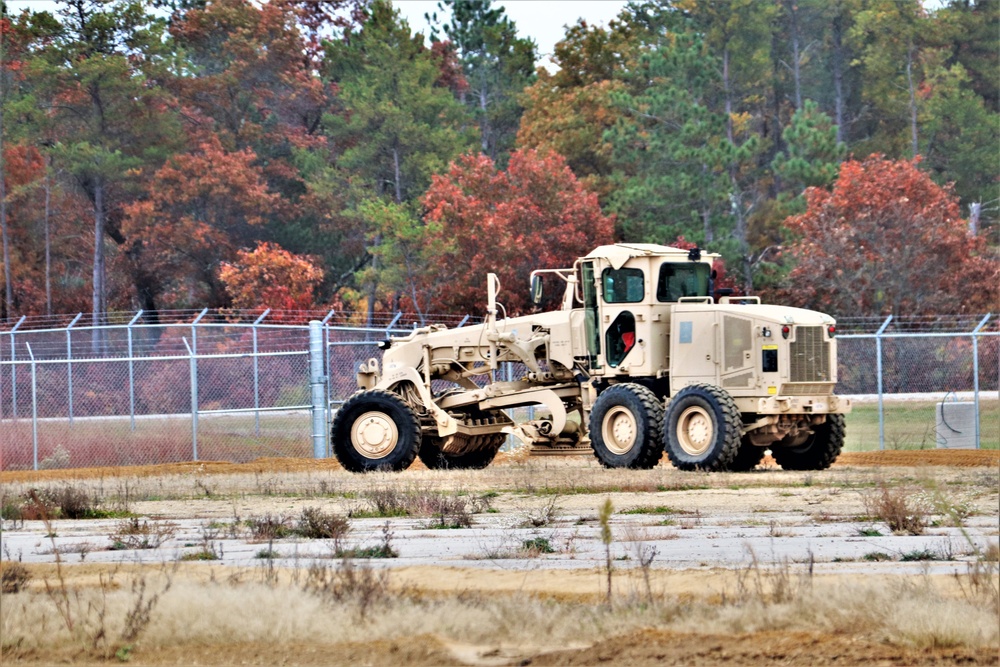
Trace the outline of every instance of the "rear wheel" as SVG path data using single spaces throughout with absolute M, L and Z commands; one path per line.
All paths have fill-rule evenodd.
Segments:
M 724 390 L 713 385 L 695 384 L 684 388 L 673 397 L 666 409 L 663 438 L 668 456 L 675 467 L 682 470 L 724 471 L 731 468 L 740 450 L 742 422 L 739 410 L 731 396 Z
M 795 446 L 782 446 L 780 441 L 771 447 L 772 458 L 785 470 L 822 470 L 830 467 L 839 455 L 843 447 L 845 439 L 845 419 L 843 414 L 830 414 L 825 422 L 814 427 L 813 432 L 802 444 Z
M 412 463 L 417 453 L 421 437 L 419 422 L 413 411 L 398 395 L 382 390 L 361 391 L 349 398 L 337 412 L 332 425 L 332 446 L 335 456 L 344 468 L 353 472 L 367 472 L 377 470 L 403 471 Z
M 607 468 L 622 468 L 648 469 L 656 466 L 662 456 L 663 450 L 660 434 L 663 417 L 662 403 L 651 390 L 639 384 L 626 383 L 611 386 L 599 395 L 590 414 L 589 425 L 591 444 L 596 457 Z

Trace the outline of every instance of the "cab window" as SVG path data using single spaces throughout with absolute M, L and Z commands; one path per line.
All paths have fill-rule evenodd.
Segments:
M 698 297 L 709 296 L 709 287 L 711 267 L 706 263 L 698 263 L 680 264 L 667 262 L 661 265 L 657 285 L 657 300 L 661 302 L 675 302 L 684 297 Z
M 644 298 L 644 274 L 641 269 L 633 268 L 616 269 L 608 268 L 602 272 L 603 295 L 605 303 L 632 303 L 641 302 Z

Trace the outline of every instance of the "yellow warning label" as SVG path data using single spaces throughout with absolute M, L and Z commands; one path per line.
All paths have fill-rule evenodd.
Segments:
M 777 387 L 773 386 L 769 386 L 768 389 L 768 394 L 771 395 L 776 395 L 777 393 Z
M 761 347 L 764 350 L 777 350 L 779 346 L 775 345 L 765 345 Z

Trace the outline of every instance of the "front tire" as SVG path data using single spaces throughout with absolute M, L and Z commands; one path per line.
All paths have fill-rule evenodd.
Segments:
M 845 443 L 845 419 L 843 414 L 830 414 L 824 423 L 814 427 L 814 432 L 799 446 L 781 446 L 780 441 L 771 448 L 772 457 L 784 470 L 821 470 L 829 468 L 839 455 Z
M 607 468 L 651 469 L 656 466 L 662 456 L 663 450 L 660 434 L 663 417 L 662 403 L 650 389 L 636 383 L 615 384 L 600 394 L 591 411 L 589 422 L 591 445 L 598 460 Z
M 416 456 L 421 440 L 420 424 L 412 409 L 396 394 L 381 390 L 371 390 L 357 393 L 346 401 L 336 414 L 331 431 L 333 452 L 344 469 L 354 472 L 369 472 L 379 470 L 401 471 L 410 466 Z
M 684 388 L 676 394 L 667 406 L 663 438 L 668 456 L 674 466 L 681 470 L 723 471 L 731 469 L 740 449 L 742 422 L 739 410 L 731 396 L 724 390 L 713 385 L 695 384 Z

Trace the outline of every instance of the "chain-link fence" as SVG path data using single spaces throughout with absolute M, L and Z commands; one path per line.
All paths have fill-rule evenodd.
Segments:
M 962 447 L 1000 448 L 1000 320 L 993 315 L 910 318 L 842 318 L 838 320 L 838 394 L 853 396 L 853 411 L 847 418 L 847 448 L 857 450 Z
M 324 456 L 328 451 L 327 426 L 333 408 L 356 390 L 355 370 L 362 361 L 381 355 L 375 344 L 390 334 L 404 334 L 417 320 L 400 315 L 385 318 L 374 328 L 338 323 L 334 313 L 243 313 L 199 311 L 115 316 L 97 326 L 81 324 L 82 318 L 24 319 L 0 327 L 0 469 L 113 466 L 197 460 L 245 461 L 268 456 Z M 854 410 L 848 417 L 848 448 L 856 450 L 948 446 L 1000 447 L 1000 329 L 997 317 L 892 320 L 840 319 L 838 394 L 853 396 Z M 310 320 L 320 321 L 313 357 L 317 365 L 310 371 Z M 467 318 L 444 318 L 451 327 L 465 325 Z

